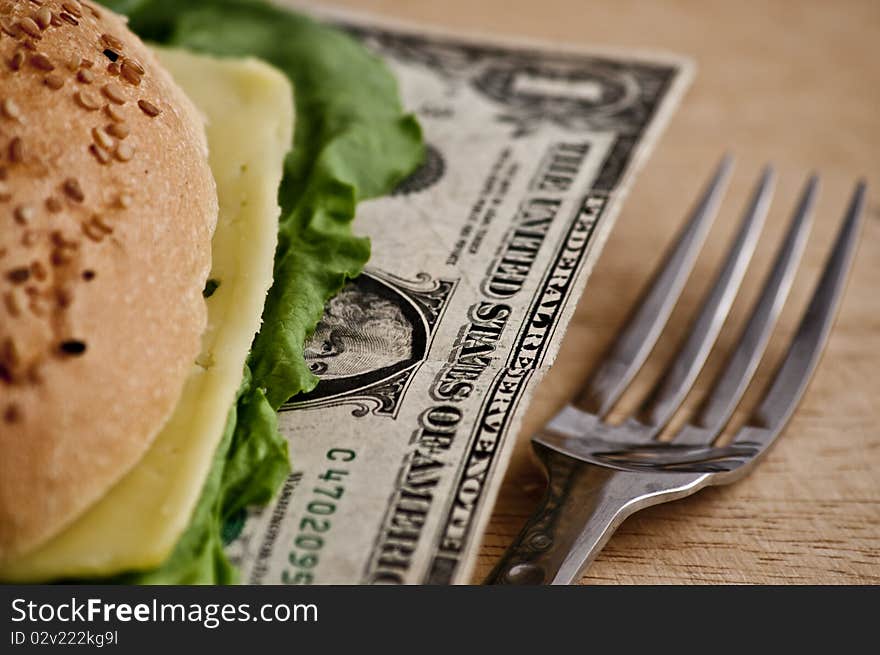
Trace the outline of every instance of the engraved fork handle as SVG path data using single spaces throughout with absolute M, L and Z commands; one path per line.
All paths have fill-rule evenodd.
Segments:
M 571 584 L 577 582 L 582 572 L 595 557 L 621 522 L 640 507 L 633 505 L 633 474 L 581 462 L 535 443 L 536 452 L 546 469 L 548 477 L 547 491 L 542 504 L 527 522 L 522 531 L 486 580 L 488 584 L 532 585 L 537 584 Z

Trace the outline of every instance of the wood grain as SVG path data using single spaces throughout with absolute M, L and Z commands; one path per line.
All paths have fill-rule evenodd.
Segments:
M 721 340 L 722 350 L 731 346 L 767 269 L 800 186 L 811 169 L 820 171 L 823 181 L 815 228 L 795 287 L 762 368 L 743 405 L 748 408 L 762 392 L 811 290 L 856 177 L 869 177 L 868 219 L 848 292 L 826 354 L 801 407 L 767 460 L 749 478 L 732 486 L 707 490 L 692 498 L 642 511 L 621 527 L 584 578 L 583 583 L 880 583 L 880 236 L 880 110 L 880 4 L 874 0 L 842 2 L 675 1 L 657 2 L 577 0 L 412 2 L 404 0 L 342 0 L 338 4 L 469 31 L 528 36 L 578 44 L 673 51 L 693 57 L 699 66 L 695 83 L 652 158 L 637 181 L 567 333 L 557 363 L 536 393 L 485 540 L 474 581 L 482 579 L 515 535 L 543 493 L 543 477 L 530 455 L 527 437 L 570 397 L 614 334 L 680 220 L 710 167 L 726 148 L 736 153 L 739 166 L 718 222 L 670 326 L 670 337 L 663 340 L 623 406 L 628 408 L 662 368 L 717 267 L 752 182 L 763 162 L 774 161 L 780 173 L 776 199 L 751 270 Z M 723 359 L 715 352 L 686 404 L 685 413 L 698 401 Z M 743 422 L 746 412 L 739 411 L 733 425 Z

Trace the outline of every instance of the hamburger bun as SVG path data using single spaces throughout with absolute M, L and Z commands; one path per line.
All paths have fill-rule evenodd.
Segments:
M 199 347 L 206 320 L 203 288 L 211 265 L 211 237 L 217 218 L 217 194 L 209 167 L 203 126 L 195 109 L 146 47 L 116 14 L 90 3 L 71 0 L 0 2 L 0 436 L 0 561 L 38 547 L 83 513 L 138 462 L 174 409 Z

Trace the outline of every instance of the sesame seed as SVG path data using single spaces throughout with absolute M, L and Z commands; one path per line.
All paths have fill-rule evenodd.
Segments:
M 64 83 L 64 79 L 59 75 L 54 74 L 50 74 L 45 78 L 44 82 L 49 88 L 53 90 L 57 90 L 63 87 Z
M 135 153 L 134 148 L 128 144 L 124 143 L 120 143 L 116 150 L 115 155 L 118 160 L 122 162 L 126 162 L 130 161 L 133 157 Z
M 11 98 L 5 98 L 0 104 L 0 111 L 3 115 L 12 120 L 20 120 L 22 116 L 21 110 L 16 102 Z
M 87 238 L 95 242 L 100 242 L 105 238 L 106 234 L 112 233 L 112 229 L 99 223 L 96 216 L 93 216 L 90 221 L 82 223 L 81 227 L 84 234 Z
M 6 306 L 7 310 L 10 315 L 14 317 L 20 315 L 20 308 L 13 292 L 10 291 L 4 294 L 4 302 Z
M 79 55 L 73 54 L 66 62 L 66 67 L 70 72 L 74 72 L 78 71 L 81 65 L 82 59 Z
M 58 213 L 64 208 L 60 200 L 55 196 L 50 196 L 46 199 L 45 203 L 48 210 L 53 213 Z
M 32 274 L 37 281 L 43 281 L 46 279 L 47 275 L 45 266 L 39 261 L 36 260 L 31 263 L 30 269 Z
M 68 178 L 62 183 L 62 188 L 66 195 L 76 202 L 83 202 L 85 198 L 84 194 L 78 182 L 75 178 Z
M 47 71 L 51 71 L 55 69 L 54 65 L 49 58 L 49 57 L 42 53 L 36 53 L 30 57 L 29 61 L 32 66 L 40 70 Z
M 102 164 L 107 164 L 111 161 L 111 157 L 109 153 L 94 144 L 89 145 L 89 152 Z
M 59 16 L 53 13 L 51 15 L 51 25 L 55 27 L 59 27 L 62 25 L 62 21 Z
M 127 61 L 122 64 L 121 71 L 121 75 L 123 79 L 135 86 L 139 86 L 141 83 L 141 75 L 134 69 L 128 66 L 128 62 Z
M 84 57 L 81 61 L 81 66 L 84 68 L 91 68 L 94 66 L 94 62 L 92 60 L 85 58 Z
M 120 73 L 120 65 L 115 62 L 111 62 L 107 67 L 107 71 L 110 75 L 114 76 L 118 76 Z
M 44 7 L 35 13 L 34 18 L 35 21 L 42 31 L 46 29 L 51 25 L 52 16 L 52 12 L 48 8 Z
M 104 235 L 98 232 L 94 232 L 90 224 L 82 224 L 82 230 L 87 239 L 96 243 L 100 243 L 104 239 Z
M 124 123 L 111 123 L 105 127 L 105 131 L 117 139 L 124 140 L 130 133 L 128 126 Z
M 90 84 L 94 81 L 95 77 L 91 70 L 87 69 L 80 69 L 77 74 L 77 80 L 82 83 L 86 84 Z
M 131 196 L 127 194 L 120 194 L 117 199 L 117 204 L 120 208 L 125 209 L 130 208 L 133 202 L 133 200 Z
M 73 299 L 73 295 L 70 289 L 66 288 L 55 288 L 55 299 L 58 306 L 63 309 L 69 307 L 72 303 Z
M 119 54 L 114 51 L 110 49 L 104 49 L 103 54 L 112 62 L 116 62 L 119 58 Z
M 86 350 L 86 343 L 80 340 L 70 339 L 60 343 L 59 348 L 64 354 L 73 355 L 82 355 Z
M 115 143 L 112 137 L 100 128 L 95 127 L 92 131 L 92 135 L 94 140 L 97 145 L 106 150 L 111 150 Z
M 123 67 L 128 67 L 140 76 L 142 76 L 145 74 L 145 70 L 141 64 L 136 60 L 132 58 L 126 57 L 123 62 Z
M 31 207 L 26 205 L 22 205 L 15 208 L 14 215 L 15 220 L 20 224 L 26 224 L 32 221 L 35 217 L 35 210 Z
M 67 289 L 56 289 L 55 293 L 57 305 L 61 308 L 65 308 L 69 307 L 73 300 L 72 293 Z
M 102 91 L 107 98 L 118 105 L 124 104 L 126 100 L 122 90 L 117 84 L 110 82 L 102 87 Z
M 121 123 L 125 121 L 125 117 L 121 109 L 111 104 L 107 104 L 104 108 L 106 115 L 112 120 L 116 122 Z
M 113 228 L 106 223 L 98 214 L 92 216 L 90 221 L 93 226 L 97 229 L 106 234 L 110 234 L 113 232 Z
M 63 234 L 60 230 L 53 230 L 50 234 L 50 238 L 52 243 L 59 248 L 65 248 L 76 249 L 77 246 L 75 241 L 70 241 L 65 238 Z
M 30 271 L 28 267 L 18 267 L 8 271 L 6 277 L 13 284 L 22 284 L 30 278 Z
M 75 92 L 74 96 L 77 102 L 84 108 L 91 111 L 99 109 L 101 105 L 100 100 L 92 93 L 86 90 L 84 90 Z
M 20 32 L 20 28 L 18 24 L 11 23 L 8 19 L 0 19 L 0 30 L 1 30 L 10 36 L 14 38 L 18 37 Z
M 22 417 L 21 411 L 17 405 L 11 402 L 6 408 L 3 415 L 5 423 L 12 424 L 19 422 Z
M 101 34 L 101 42 L 104 47 L 111 49 L 118 52 L 122 51 L 124 44 L 116 37 L 107 33 Z
M 82 17 L 82 5 L 78 1 L 74 0 L 67 0 L 61 3 L 62 8 L 71 14 L 77 17 Z
M 65 265 L 69 263 L 70 259 L 66 255 L 62 249 L 56 249 L 51 252 L 50 259 L 51 264 L 55 267 L 60 267 Z
M 11 338 L 7 337 L 0 345 L 0 361 L 9 363 L 14 366 L 18 363 L 19 359 L 17 348 Z
M 20 20 L 18 24 L 21 31 L 36 39 L 41 39 L 41 30 L 38 24 L 33 19 L 26 17 Z
M 60 12 L 60 18 L 66 22 L 74 26 L 78 26 L 80 22 L 69 13 L 65 12 Z
M 24 53 L 18 50 L 12 57 L 9 63 L 11 70 L 15 71 L 19 71 L 24 61 Z
M 15 137 L 10 141 L 9 148 L 9 159 L 14 163 L 20 163 L 24 161 L 25 157 L 25 152 L 23 140 L 19 137 Z
M 139 100 L 138 103 L 139 108 L 147 115 L 151 117 L 155 117 L 162 113 L 160 109 L 148 101 L 144 100 Z

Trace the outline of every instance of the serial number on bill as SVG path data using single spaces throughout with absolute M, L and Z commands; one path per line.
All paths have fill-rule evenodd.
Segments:
M 319 483 L 311 491 L 312 497 L 306 507 L 305 514 L 299 524 L 299 529 L 293 541 L 294 548 L 288 552 L 288 563 L 290 567 L 282 572 L 282 582 L 286 584 L 314 584 L 314 575 L 312 571 L 320 560 L 320 553 L 325 543 L 325 537 L 332 527 L 332 516 L 336 513 L 338 504 L 345 492 L 344 482 L 349 474 L 347 463 L 351 462 L 357 457 L 355 451 L 343 448 L 332 448 L 326 454 L 326 458 L 331 463 L 318 477 Z

